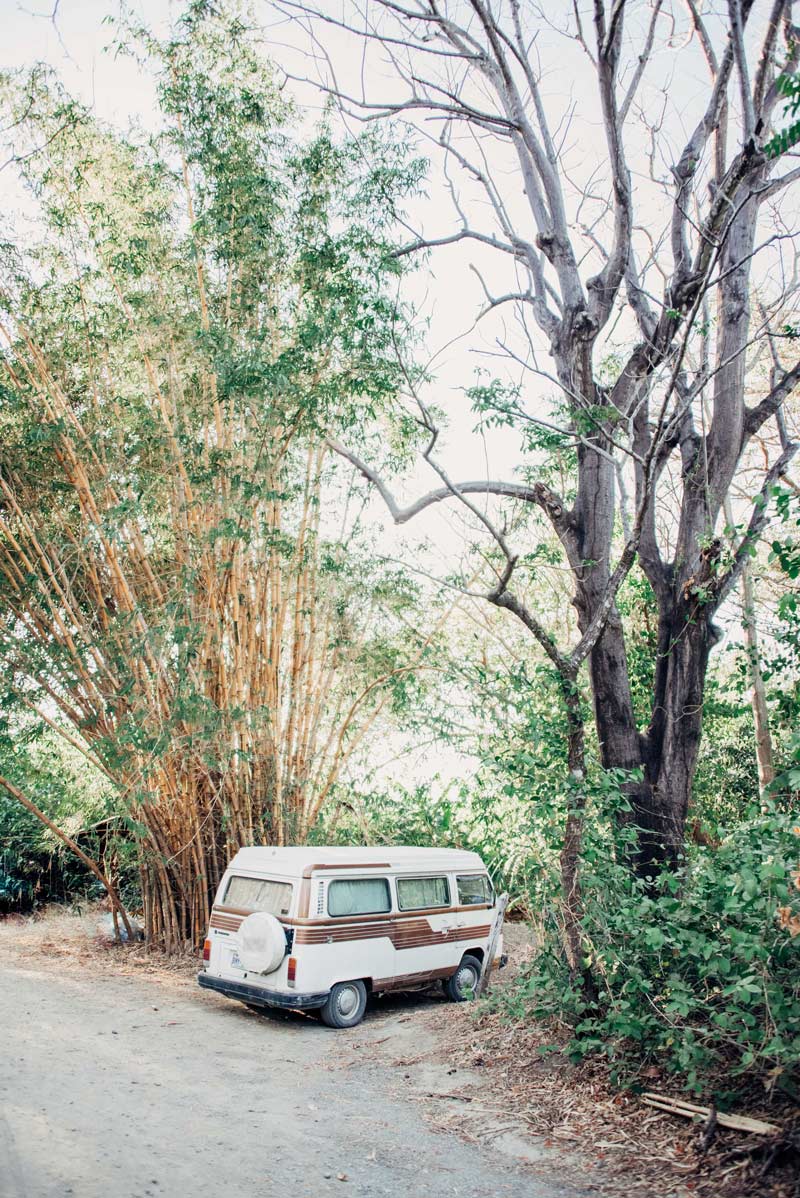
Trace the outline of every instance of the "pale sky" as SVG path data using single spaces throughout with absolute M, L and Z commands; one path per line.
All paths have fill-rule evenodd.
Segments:
M 120 9 L 114 0 L 60 0 L 55 24 L 50 19 L 49 1 L 27 4 L 14 0 L 0 0 L 0 26 L 5 32 L 0 58 L 2 68 L 24 68 L 39 60 L 54 67 L 71 93 L 90 106 L 100 119 L 125 128 L 134 123 L 152 129 L 155 121 L 155 93 L 150 79 L 132 59 L 107 52 L 114 35 L 108 19 Z M 478 359 L 463 339 L 436 357 L 436 388 L 428 397 L 451 413 L 451 429 L 447 432 L 452 467 L 460 477 L 512 476 L 517 437 L 501 433 L 489 444 L 471 434 L 476 421 L 461 390 L 474 382 Z M 482 289 L 465 256 L 457 248 L 441 250 L 428 269 L 409 282 L 408 296 L 417 312 L 431 322 L 426 344 L 432 354 L 469 329 L 482 302 Z M 416 552 L 418 540 L 431 538 L 423 569 L 442 576 L 457 567 L 461 549 L 457 514 L 450 505 L 440 505 L 421 521 L 398 530 L 390 523 L 380 500 L 374 497 L 369 504 L 374 517 L 383 527 L 380 540 L 386 555 L 399 557 Z M 281 66 L 296 75 L 314 75 L 317 67 L 304 51 L 310 46 L 303 32 L 257 0 L 253 10 L 266 29 L 266 49 Z M 452 210 L 443 190 L 432 187 L 431 196 L 414 215 L 415 224 L 429 230 L 450 232 L 454 227 Z M 170 18 L 180 14 L 183 4 L 156 0 L 135 0 L 127 8 L 156 31 L 165 32 Z M 27 212 L 30 203 L 15 179 L 13 168 L 0 172 L 0 228 L 9 224 L 9 213 Z M 291 84 L 303 120 L 313 123 L 325 100 L 314 87 Z M 427 467 L 410 476 L 403 497 L 409 499 L 440 483 Z M 334 30 L 329 39 L 340 54 L 339 67 L 359 48 Z M 382 79 L 379 66 L 373 71 L 378 84 Z M 491 262 L 491 251 L 476 256 Z M 486 344 L 495 349 L 491 336 Z
M 512 269 L 489 249 L 462 245 L 435 251 L 428 267 L 407 284 L 407 295 L 420 315 L 429 320 L 428 353 L 435 354 L 436 379 L 426 398 L 446 410 L 450 422 L 443 440 L 443 458 L 453 477 L 513 477 L 513 465 L 520 460 L 516 436 L 503 432 L 485 440 L 473 434 L 476 419 L 462 390 L 474 382 L 477 365 L 507 378 L 522 379 L 538 411 L 556 388 L 524 374 L 500 354 L 498 338 L 522 345 L 510 308 L 474 329 L 473 322 L 485 299 L 474 265 L 482 272 L 494 296 L 516 289 Z M 153 83 L 132 59 L 106 53 L 114 32 L 106 20 L 120 10 L 115 0 L 59 0 L 55 25 L 50 0 L 0 0 L 0 68 L 22 68 L 43 60 L 58 72 L 69 91 L 90 106 L 101 120 L 125 128 L 132 124 L 152 128 L 156 120 Z M 537 45 L 546 64 L 541 87 L 556 130 L 563 136 L 564 160 L 577 194 L 588 187 L 607 193 L 607 179 L 592 180 L 593 169 L 606 158 L 592 73 L 575 44 L 544 30 Z M 685 30 L 676 25 L 673 38 L 659 49 L 654 62 L 653 113 L 664 103 L 668 108 L 671 146 L 654 162 L 656 172 L 667 176 L 673 151 L 682 143 L 706 95 L 706 72 L 693 46 L 686 46 Z M 412 525 L 393 528 L 379 499 L 373 498 L 369 509 L 381 532 L 380 546 L 387 557 L 404 559 L 441 578 L 457 569 L 463 547 L 455 505 L 442 504 Z M 397 85 L 377 46 L 363 57 L 360 42 L 326 25 L 319 30 L 342 89 L 357 95 L 363 85 L 371 98 L 397 97 Z M 264 24 L 266 51 L 289 75 L 315 79 L 325 76 L 327 65 L 313 56 L 313 43 L 299 26 L 286 20 L 265 0 L 253 0 L 254 15 Z M 663 199 L 648 178 L 646 128 L 631 120 L 628 137 L 640 222 L 654 230 L 663 226 Z M 410 217 L 414 227 L 433 237 L 453 232 L 458 226 L 435 151 L 427 197 L 414 204 Z M 403 769 L 403 777 L 428 781 L 435 772 L 453 779 L 463 774 L 466 762 L 457 754 L 421 751 Z M 131 0 L 127 9 L 160 34 L 184 7 L 173 0 Z M 0 171 L 0 235 L 29 204 L 16 183 L 12 168 Z M 518 184 L 515 165 L 494 149 L 491 166 L 513 211 Z M 429 470 L 419 468 L 396 487 L 401 499 L 409 500 L 440 482 Z M 324 100 L 311 85 L 289 83 L 306 121 L 313 122 Z M 495 230 L 483 200 L 466 190 L 471 216 L 489 232 Z M 553 21 L 572 11 L 572 0 L 556 0 L 546 8 Z M 497 625 L 519 645 L 517 625 Z M 624 325 L 614 334 L 621 348 L 630 337 Z M 519 187 L 518 214 L 529 223 Z M 341 13 L 341 3 L 329 0 L 331 13 Z M 397 763 L 387 766 L 385 777 L 398 773 Z M 386 745 L 387 759 L 397 750 L 394 744 Z M 562 586 L 556 571 L 551 584 Z M 431 152 L 423 137 L 420 150 Z
M 469 332 L 485 295 L 473 266 L 478 267 L 494 295 L 515 289 L 513 270 L 501 254 L 463 244 L 435 251 L 428 267 L 407 283 L 407 295 L 417 311 L 431 322 L 426 345 L 435 358 L 436 379 L 425 398 L 445 408 L 450 419 L 441 450 L 453 477 L 510 477 L 518 455 L 515 435 L 494 432 L 489 440 L 472 434 L 476 420 L 461 389 L 474 383 L 476 366 L 508 378 L 522 379 L 537 411 L 555 391 L 554 385 L 524 374 L 500 352 L 499 339 L 523 348 L 510 306 Z M 0 65 L 19 69 L 41 59 L 56 69 L 70 91 L 92 107 L 100 119 L 126 128 L 130 123 L 151 127 L 155 120 L 153 83 L 131 58 L 106 53 L 114 32 L 107 20 L 120 10 L 115 0 L 59 0 L 55 24 L 51 19 L 51 0 L 0 0 L 0 26 L 4 31 Z M 537 46 L 544 65 L 542 88 L 554 128 L 564 139 L 564 161 L 578 195 L 588 187 L 606 195 L 607 180 L 590 181 L 595 167 L 606 159 L 592 72 L 577 44 L 543 27 Z M 706 94 L 705 69 L 693 45 L 687 44 L 685 19 L 656 51 L 650 94 L 654 113 L 661 103 L 670 109 L 668 144 L 655 163 L 656 173 L 667 175 L 671 149 L 679 147 Z M 382 98 L 400 95 L 380 48 L 374 45 L 365 55 L 360 41 L 326 24 L 318 29 L 342 90 Z M 253 0 L 253 11 L 265 30 L 265 50 L 291 76 L 318 79 L 329 70 L 304 30 L 281 15 L 267 0 Z M 460 544 L 453 505 L 439 505 L 415 525 L 396 530 L 387 526 L 384 537 L 387 553 L 398 553 L 425 535 L 434 545 L 428 560 L 431 571 L 445 573 L 456 564 Z M 648 179 L 645 126 L 631 118 L 626 131 L 641 223 L 657 229 L 663 224 L 663 199 Z M 427 196 L 415 203 L 409 215 L 414 226 L 435 237 L 458 228 L 435 150 Z M 184 5 L 162 0 L 133 0 L 128 10 L 161 33 Z M 513 164 L 495 149 L 490 167 L 502 185 L 510 209 L 518 202 L 519 219 L 529 222 Z M 0 172 L 0 214 L 24 208 L 26 203 L 9 169 Z M 306 121 L 313 121 L 322 104 L 321 94 L 309 85 L 289 83 Z M 398 489 L 407 500 L 440 481 L 427 470 L 417 470 Z M 464 190 L 473 221 L 493 233 L 492 217 L 478 195 Z M 557 0 L 546 9 L 553 22 L 572 11 L 571 0 Z M 622 325 L 612 336 L 609 348 L 627 343 L 631 332 Z M 422 152 L 431 151 L 423 136 L 429 126 L 420 118 Z M 380 500 L 372 504 L 376 519 L 385 520 Z M 341 2 L 328 0 L 330 14 L 342 12 Z M 634 18 L 628 36 L 642 39 Z

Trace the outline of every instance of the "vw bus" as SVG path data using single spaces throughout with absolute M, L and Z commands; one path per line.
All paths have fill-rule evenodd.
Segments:
M 501 929 L 492 930 L 502 917 L 487 870 L 478 854 L 459 850 L 409 847 L 380 848 L 262 847 L 240 849 L 227 868 L 215 897 L 198 982 L 203 987 L 258 1008 L 318 1009 L 325 1024 L 339 1029 L 355 1026 L 363 1017 L 369 993 L 422 988 L 439 981 L 452 1001 L 462 1001 L 475 995 L 490 945 L 495 947 L 487 969 L 503 963 Z

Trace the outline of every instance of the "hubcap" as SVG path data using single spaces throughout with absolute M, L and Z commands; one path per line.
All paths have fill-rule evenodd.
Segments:
M 474 994 L 477 984 L 477 972 L 470 966 L 465 966 L 460 969 L 457 975 L 456 985 L 459 993 L 464 995 L 470 992 Z
M 359 1001 L 359 994 L 355 987 L 348 987 L 339 992 L 337 999 L 337 1007 L 340 1014 L 345 1017 L 349 1016 L 357 1009 Z

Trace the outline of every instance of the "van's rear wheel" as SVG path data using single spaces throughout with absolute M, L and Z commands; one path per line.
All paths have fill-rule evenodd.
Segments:
M 450 1000 L 456 1002 L 468 1001 L 475 998 L 482 968 L 481 963 L 476 957 L 465 955 L 455 973 L 443 983 L 445 993 Z
M 357 1025 L 363 1018 L 366 1009 L 367 991 L 363 981 L 340 982 L 334 985 L 320 1013 L 323 1022 L 328 1026 L 334 1028 L 348 1028 Z

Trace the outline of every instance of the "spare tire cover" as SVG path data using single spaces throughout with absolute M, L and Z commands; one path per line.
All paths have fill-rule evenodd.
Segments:
M 254 912 L 243 920 L 238 931 L 239 948 L 238 953 L 243 966 L 246 971 L 257 973 L 270 973 L 280 965 L 287 951 L 284 929 L 275 916 L 264 912 Z

